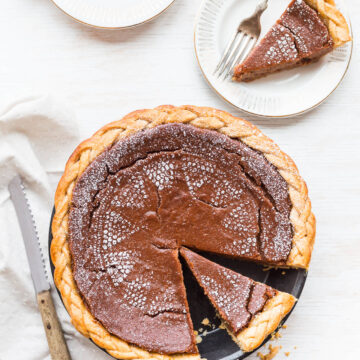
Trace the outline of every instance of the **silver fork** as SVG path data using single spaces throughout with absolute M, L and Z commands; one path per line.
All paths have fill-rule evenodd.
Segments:
M 253 15 L 243 20 L 238 27 L 229 42 L 220 61 L 217 66 L 213 74 L 220 78 L 225 73 L 224 80 L 231 73 L 236 64 L 245 60 L 255 45 L 261 33 L 261 27 L 260 18 L 262 14 L 267 8 L 268 4 L 268 0 L 264 0 L 258 4 Z

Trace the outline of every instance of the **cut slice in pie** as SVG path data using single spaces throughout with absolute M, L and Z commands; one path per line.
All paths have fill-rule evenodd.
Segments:
M 237 81 L 251 81 L 283 70 L 290 69 L 318 61 L 322 56 L 332 51 L 334 47 L 340 46 L 351 40 L 348 26 L 344 17 L 336 7 L 333 0 L 293 0 L 281 17 L 249 55 L 244 62 L 235 67 L 234 72 L 233 79 Z
M 223 321 L 226 328 L 230 334 L 243 351 L 248 352 L 253 350 L 260 346 L 267 336 L 271 334 L 280 324 L 281 320 L 287 315 L 294 305 L 296 300 L 292 295 L 278 291 L 264 284 L 259 283 L 238 273 L 217 264 L 183 247 L 180 251 L 195 277 Z

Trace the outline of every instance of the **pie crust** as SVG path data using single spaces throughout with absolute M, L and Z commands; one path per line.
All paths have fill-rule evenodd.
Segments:
M 306 3 L 316 10 L 317 10 L 320 15 L 326 24 L 333 39 L 335 48 L 344 45 L 346 42 L 351 41 L 350 30 L 345 18 L 335 4 L 335 0 L 305 0 Z
M 84 302 L 77 288 L 73 275 L 71 264 L 72 260 L 68 242 L 68 220 L 72 199 L 73 190 L 77 180 L 91 162 L 110 146 L 119 140 L 141 130 L 169 123 L 179 123 L 190 124 L 197 127 L 216 131 L 243 142 L 248 146 L 262 153 L 270 163 L 274 165 L 287 183 L 292 207 L 289 218 L 293 228 L 292 248 L 285 266 L 299 268 L 308 268 L 315 237 L 315 218 L 311 211 L 311 205 L 306 184 L 300 176 L 296 166 L 289 156 L 282 152 L 278 146 L 270 139 L 263 135 L 258 128 L 246 121 L 219 110 L 206 107 L 186 106 L 176 107 L 167 105 L 148 110 L 140 110 L 130 113 L 121 120 L 106 125 L 90 138 L 79 145 L 71 156 L 66 165 L 65 171 L 59 183 L 55 196 L 55 213 L 52 224 L 52 232 L 51 257 L 55 268 L 54 277 L 55 283 L 61 294 L 65 306 L 77 330 L 103 348 L 113 357 L 121 359 L 200 359 L 199 355 L 180 354 L 176 355 L 165 355 L 147 352 L 112 335 L 95 319 Z M 282 310 L 289 307 L 289 299 L 284 296 L 276 296 L 273 301 L 269 301 L 261 314 L 252 320 L 246 331 L 238 340 L 244 350 L 255 343 L 261 344 L 271 328 L 275 327 Z
M 275 331 L 286 314 L 288 314 L 295 304 L 296 300 L 292 295 L 278 291 L 277 294 L 266 303 L 262 311 L 253 318 L 249 324 L 248 327 L 241 331 L 238 335 L 234 335 L 227 329 L 234 340 L 245 353 L 253 350 L 260 346 L 267 336 Z

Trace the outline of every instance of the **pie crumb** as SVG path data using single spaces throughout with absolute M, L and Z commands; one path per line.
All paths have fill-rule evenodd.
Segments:
M 198 335 L 198 331 L 194 330 L 194 335 L 197 336 Z
M 261 360 L 271 360 L 278 354 L 279 350 L 279 346 L 274 347 L 270 344 L 268 348 L 269 349 L 269 353 L 265 355 L 259 352 L 258 351 L 257 355 Z
M 199 328 L 199 331 L 200 333 L 203 332 L 203 328 Z
M 288 357 L 290 354 L 290 352 L 285 352 L 285 356 Z
M 203 333 L 203 336 L 206 336 L 208 332 L 206 329 Z
M 201 323 L 206 326 L 210 324 L 209 319 L 208 318 L 204 318 Z
M 271 341 L 273 341 L 282 337 L 281 333 L 278 331 L 271 334 Z
M 196 336 L 196 343 L 198 344 L 202 342 L 202 337 L 198 336 Z
M 287 273 L 284 271 L 282 271 L 281 274 L 284 275 Z
M 281 326 L 283 327 L 281 328 L 286 329 L 287 327 L 287 325 L 285 324 Z

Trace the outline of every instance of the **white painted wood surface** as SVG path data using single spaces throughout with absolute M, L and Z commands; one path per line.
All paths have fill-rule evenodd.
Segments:
M 278 343 L 283 346 L 277 359 L 285 359 L 284 351 L 291 351 L 289 359 L 357 359 L 360 336 L 360 97 L 360 56 L 358 51 L 360 28 L 360 3 L 355 0 L 348 0 L 355 38 L 354 54 L 348 74 L 339 88 L 325 103 L 312 112 L 296 118 L 276 120 L 260 119 L 241 114 L 215 95 L 203 79 L 194 55 L 193 44 L 194 19 L 201 0 L 179 0 L 164 14 L 150 23 L 137 28 L 121 31 L 96 30 L 76 23 L 59 11 L 50 0 L 2 0 L 0 15 L 0 93 L 28 88 L 49 92 L 75 110 L 82 138 L 86 138 L 105 123 L 119 118 L 132 110 L 164 104 L 192 104 L 218 107 L 252 121 L 279 144 L 295 161 L 308 185 L 318 225 L 316 244 L 308 279 L 303 294 Z M 73 360 L 83 359 L 87 340 L 74 339 L 67 333 Z M 103 359 L 109 358 L 90 343 L 92 358 Z M 29 359 L 36 359 L 29 353 Z

